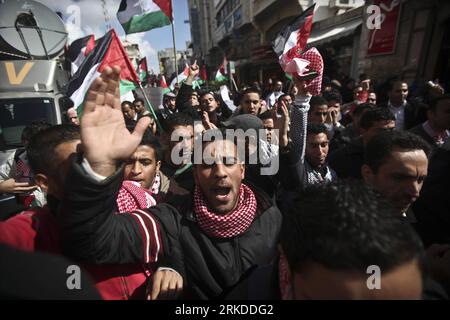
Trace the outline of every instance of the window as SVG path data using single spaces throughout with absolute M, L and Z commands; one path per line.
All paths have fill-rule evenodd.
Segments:
M 42 120 L 51 123 L 56 123 L 56 118 L 53 99 L 49 98 L 25 98 L 23 99 L 0 99 L 0 145 L 3 150 L 15 148 L 21 146 L 21 135 L 25 126 L 36 120 Z

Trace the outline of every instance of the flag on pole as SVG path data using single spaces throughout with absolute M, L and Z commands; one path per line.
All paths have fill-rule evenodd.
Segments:
M 199 89 L 200 89 L 201 86 L 205 83 L 201 78 L 197 77 L 193 80 L 192 87 L 194 90 Z
M 225 75 L 226 71 L 226 66 L 228 62 L 227 61 L 226 57 L 225 56 L 223 62 L 219 68 L 216 73 L 215 80 L 219 82 L 226 81 L 227 79 Z
M 160 86 L 162 89 L 162 91 L 163 95 L 171 91 L 168 86 L 166 82 L 165 77 L 164 75 L 161 75 L 160 82 Z
M 178 82 L 180 86 L 187 78 L 189 74 L 189 66 L 186 64 L 185 68 L 182 73 L 181 72 L 178 76 Z M 194 90 L 200 88 L 204 83 L 203 79 L 202 81 L 198 76 L 193 80 L 192 85 L 192 87 Z M 173 91 L 177 82 L 177 77 L 174 77 L 169 87 L 171 91 L 172 90 Z
M 122 0 L 117 14 L 117 18 L 127 34 L 142 32 L 168 25 L 173 21 L 172 4 L 171 0 Z
M 139 82 L 139 78 L 120 41 L 114 29 L 111 29 L 97 42 L 94 48 L 88 55 L 70 81 L 68 85 L 67 95 L 72 99 L 77 110 L 79 116 L 82 112 L 83 101 L 88 90 L 93 81 L 96 79 L 107 66 L 120 66 L 121 70 L 120 79 L 120 91 L 121 97 L 138 86 Z
M 306 87 L 309 92 L 314 95 L 320 94 L 323 71 L 323 60 L 318 50 L 315 47 L 305 51 L 307 43 L 312 27 L 315 4 L 314 4 L 295 19 L 293 23 L 284 27 L 272 42 L 273 49 L 279 58 L 279 62 L 284 72 L 291 75 L 306 81 Z
M 145 82 L 147 79 L 148 73 L 148 69 L 146 57 L 144 57 L 139 61 L 137 73 L 141 82 Z
M 175 77 L 174 78 L 171 83 L 169 87 L 172 91 L 174 89 L 175 85 L 177 82 L 177 78 L 178 78 L 178 81 L 179 85 L 186 79 L 189 74 L 189 67 L 190 66 L 186 65 L 183 71 L 178 76 L 178 77 Z
M 315 4 L 314 4 L 307 9 L 295 19 L 293 23 L 283 28 L 272 42 L 273 50 L 279 58 L 283 54 L 284 54 L 293 49 L 299 50 L 298 55 L 304 52 L 312 28 L 312 24 L 314 12 Z
M 94 35 L 88 35 L 88 36 L 74 40 L 69 47 L 67 54 L 68 59 L 71 61 L 71 75 L 75 74 L 79 67 L 81 65 L 85 58 L 95 46 L 95 39 Z

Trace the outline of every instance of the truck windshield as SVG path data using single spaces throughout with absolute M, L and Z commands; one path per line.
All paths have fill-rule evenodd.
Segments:
M 54 101 L 50 98 L 18 98 L 16 99 L 0 99 L 0 149 L 3 150 L 15 148 L 22 146 L 21 135 L 24 128 L 33 121 L 38 120 L 42 120 L 52 124 L 56 122 L 56 117 L 54 109 Z

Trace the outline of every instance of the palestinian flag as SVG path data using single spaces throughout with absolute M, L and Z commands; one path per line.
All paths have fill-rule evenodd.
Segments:
M 200 89 L 201 86 L 205 83 L 201 78 L 197 77 L 196 77 L 192 84 L 192 88 L 195 89 L 193 90 Z
M 164 75 L 161 75 L 160 82 L 160 86 L 162 89 L 162 91 L 163 95 L 171 91 L 168 86 L 166 82 L 165 77 Z
M 172 4 L 171 0 L 122 0 L 117 14 L 117 18 L 127 34 L 142 32 L 168 25 L 172 22 L 173 18 L 172 13 Z
M 312 26 L 315 4 L 307 9 L 300 15 L 290 24 L 286 26 L 281 30 L 277 36 L 272 42 L 273 49 L 278 57 L 289 52 L 290 51 L 295 50 L 296 52 L 289 53 L 292 56 L 302 54 L 305 50 L 308 38 L 309 38 Z
M 293 81 L 292 75 L 290 73 L 286 73 L 284 74 L 287 79 L 291 81 Z
M 180 86 L 184 81 L 185 81 L 189 74 L 189 67 L 187 64 L 185 68 L 183 71 L 183 72 L 178 75 L 178 82 Z M 194 90 L 200 88 L 202 84 L 203 86 L 204 81 L 202 80 L 198 77 L 197 77 L 193 80 L 192 85 L 192 87 Z M 172 81 L 169 87 L 171 89 L 169 90 L 174 90 L 175 86 L 175 85 L 177 82 L 177 77 L 175 77 Z
M 313 47 L 305 51 L 307 43 L 312 27 L 315 4 L 306 10 L 299 16 L 295 19 L 293 23 L 288 25 L 280 32 L 272 43 L 274 52 L 277 54 L 281 66 L 284 72 L 290 74 L 298 79 L 306 81 L 306 89 L 313 95 L 318 95 L 321 90 L 321 85 L 323 73 L 323 60 L 318 50 Z
M 141 82 L 145 82 L 147 80 L 148 72 L 147 61 L 145 56 L 144 58 L 139 61 L 137 73 Z
M 67 95 L 72 99 L 77 110 L 79 116 L 82 112 L 83 101 L 90 86 L 95 79 L 100 76 L 105 67 L 117 65 L 121 67 L 120 82 L 120 92 L 121 96 L 134 89 L 139 85 L 139 78 L 120 41 L 113 28 L 101 38 L 97 42 L 93 50 L 88 55 L 70 81 L 68 85 Z
M 186 65 L 183 71 L 177 76 L 179 77 L 174 77 L 174 78 L 171 82 L 170 86 L 168 87 L 172 90 L 173 90 L 178 79 L 179 86 L 188 76 L 189 74 L 189 67 Z
M 227 79 L 225 75 L 226 71 L 226 66 L 228 62 L 227 61 L 226 57 L 225 56 L 222 64 L 219 68 L 216 73 L 215 80 L 215 81 L 219 82 L 226 81 Z
M 85 58 L 95 46 L 95 40 L 94 35 L 89 35 L 78 39 L 72 42 L 66 54 L 68 58 L 71 63 L 71 75 L 75 74 L 79 67 L 81 65 Z

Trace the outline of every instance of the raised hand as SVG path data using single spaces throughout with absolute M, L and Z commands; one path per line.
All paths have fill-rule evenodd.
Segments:
M 200 70 L 199 66 L 197 64 L 197 60 L 195 60 L 193 64 L 189 66 L 190 65 L 186 65 L 189 67 L 189 73 L 185 83 L 189 85 L 192 85 L 193 82 L 198 74 L 199 74 Z
M 206 130 L 213 129 L 217 129 L 217 128 L 210 120 L 208 113 L 205 111 L 203 111 L 202 114 L 202 123 Z
M 288 136 L 289 122 L 290 120 L 289 115 L 289 111 L 284 101 L 280 101 L 279 100 L 277 109 L 281 109 L 281 118 L 278 118 L 275 122 L 274 127 L 280 130 L 279 132 L 280 136 L 280 140 L 279 143 L 280 147 L 286 147 L 288 144 Z
M 140 143 L 143 134 L 149 124 L 150 120 L 148 117 L 142 117 L 138 122 L 133 133 L 129 132 L 125 125 L 125 121 L 121 111 L 119 85 L 120 68 L 116 66 L 112 68 L 106 67 L 100 76 L 94 81 L 89 89 L 84 102 L 83 114 L 80 123 L 82 144 L 84 149 L 84 155 L 95 172 L 104 176 L 108 176 L 114 173 L 116 169 L 116 161 L 130 157 Z
M 328 107 L 328 111 L 327 115 L 326 120 L 325 122 L 331 124 L 336 125 L 338 121 L 338 113 L 339 113 L 338 109 L 334 107 L 330 107 L 329 109 Z

